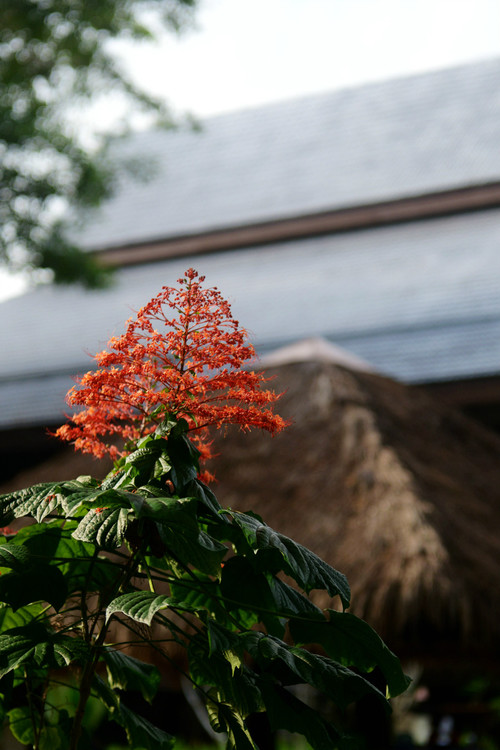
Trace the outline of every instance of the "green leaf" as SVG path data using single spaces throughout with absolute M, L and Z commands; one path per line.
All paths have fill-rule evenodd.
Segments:
M 120 705 L 119 711 L 115 716 L 119 722 L 125 729 L 130 746 L 134 750 L 170 750 L 173 746 L 175 742 L 175 738 L 151 724 L 149 721 L 139 716 L 123 705 Z
M 137 518 L 147 518 L 152 519 L 159 523 L 163 523 L 176 526 L 181 526 L 186 525 L 191 529 L 198 529 L 198 525 L 196 517 L 196 503 L 190 498 L 164 497 L 143 498 L 140 493 L 134 494 L 130 493 L 130 503 L 135 511 Z
M 150 625 L 156 613 L 171 606 L 172 602 L 169 596 L 157 594 L 149 591 L 137 591 L 121 595 L 113 600 L 106 609 L 106 621 L 115 613 L 121 612 L 135 621 L 144 623 Z
M 52 605 L 57 611 L 61 608 L 67 597 L 67 586 L 63 573 L 56 567 L 41 563 L 27 571 L 20 573 L 14 571 L 0 577 L 0 601 L 7 603 L 14 611 L 25 605 L 40 601 L 45 601 Z
M 190 673 L 195 683 L 213 686 L 220 702 L 233 706 L 243 718 L 263 708 L 259 691 L 255 683 L 255 676 L 243 663 L 242 659 L 243 655 L 242 646 L 235 634 L 223 628 L 212 621 L 209 625 L 209 630 L 192 638 L 188 648 L 188 656 Z
M 38 601 L 37 603 L 26 605 L 15 611 L 6 604 L 0 603 L 0 631 L 3 632 L 26 625 L 32 622 L 40 616 L 47 605 Z
M 112 589 L 121 575 L 121 569 L 115 563 L 104 557 L 99 557 L 80 560 L 71 560 L 63 566 L 67 582 L 69 592 L 86 591 L 87 593 L 98 592 L 102 592 Z
M 33 745 L 35 741 L 35 736 L 31 711 L 28 706 L 23 706 L 11 710 L 6 714 L 9 722 L 9 727 L 14 737 L 23 745 Z M 34 716 L 36 723 L 36 728 L 39 729 L 40 719 L 39 715 L 37 712 Z
M 345 741 L 335 727 L 323 720 L 320 714 L 305 704 L 284 688 L 269 680 L 259 680 L 259 685 L 269 721 L 272 729 L 276 731 L 281 729 L 304 736 L 314 750 L 333 750 L 346 747 Z
M 195 515 L 196 511 L 196 502 L 192 500 L 164 499 L 149 499 L 141 511 L 142 514 L 155 519 L 161 540 L 167 548 L 167 557 L 169 552 L 177 559 L 186 566 L 193 566 L 202 573 L 219 576 L 221 563 L 227 553 L 227 548 L 204 531 L 200 529 Z
M 288 672 L 289 685 L 295 682 L 310 684 L 332 700 L 339 708 L 343 709 L 367 694 L 376 695 L 386 705 L 385 696 L 366 680 L 349 669 L 334 662 L 328 658 L 295 647 L 291 647 L 273 636 L 267 636 L 257 632 L 253 632 L 240 635 L 251 656 L 256 659 L 263 672 L 268 671 L 281 677 Z M 275 672 L 275 661 L 279 671 Z M 295 675 L 295 679 L 291 679 L 291 675 Z
M 63 725 L 46 725 L 41 729 L 39 744 L 40 750 L 66 750 L 69 742 L 69 732 L 65 731 Z
M 222 648 L 221 651 L 210 650 L 208 632 L 203 633 L 192 638 L 188 646 L 188 656 L 190 673 L 195 683 L 214 686 L 219 693 L 229 694 L 232 689 L 231 684 L 234 674 L 232 658 L 228 659 L 224 656 L 224 651 L 232 650 L 231 641 L 226 642 L 226 648 Z M 212 632 L 212 643 L 214 643 L 214 636 Z
M 102 678 L 97 674 L 94 674 L 92 681 L 92 694 L 112 713 L 119 708 L 120 702 L 119 695 L 110 686 L 107 681 Z
M 197 479 L 195 479 L 185 485 L 184 490 L 187 496 L 191 496 L 200 502 L 204 506 L 210 510 L 212 514 L 222 521 L 226 525 L 228 522 L 224 515 L 219 514 L 221 507 L 214 493 L 205 485 Z
M 153 665 L 145 663 L 131 656 L 110 647 L 104 647 L 102 654 L 103 658 L 106 664 L 108 676 L 108 680 L 110 687 L 115 689 L 139 691 L 149 703 L 152 701 L 156 694 L 160 683 L 160 674 L 157 668 Z
M 349 607 L 350 591 L 347 580 L 344 575 L 330 566 L 311 551 L 267 526 L 256 514 L 231 511 L 225 511 L 230 514 L 234 521 L 242 530 L 248 542 L 253 549 L 262 550 L 277 550 L 282 558 L 282 568 L 284 572 L 293 577 L 306 592 L 316 589 L 326 589 L 330 596 L 340 596 L 344 608 Z
M 246 558 L 234 556 L 227 561 L 222 569 L 221 582 L 221 592 L 225 600 L 227 608 L 231 611 L 242 609 L 248 609 L 256 613 L 260 621 L 264 623 L 268 632 L 278 636 L 284 636 L 285 622 L 276 611 L 276 603 L 266 576 L 254 570 L 250 562 Z
M 78 525 L 77 521 L 66 522 L 56 519 L 49 523 L 37 524 L 23 528 L 9 543 L 9 547 L 14 545 L 36 565 L 43 561 L 58 569 L 64 576 L 69 593 L 85 589 L 89 592 L 102 590 L 114 583 L 118 574 L 116 567 L 111 561 L 104 557 L 94 557 L 96 549 L 95 545 L 83 542 L 72 537 L 71 533 Z
M 25 548 L 15 544 L 7 543 L 0 546 L 0 567 L 6 567 L 18 572 L 25 570 L 32 562 L 29 551 Z
M 163 471 L 167 472 L 170 468 L 167 455 L 166 455 L 167 443 L 163 438 L 153 438 L 153 436 L 148 436 L 138 442 L 139 447 L 127 456 L 120 462 L 121 476 L 115 484 L 115 488 L 123 486 L 141 487 L 151 481 L 159 474 L 157 465 L 158 461 Z
M 410 679 L 404 675 L 398 658 L 390 650 L 378 635 L 367 623 L 351 614 L 329 610 L 329 620 L 310 622 L 294 619 L 290 619 L 290 630 L 295 642 L 299 645 L 318 644 L 324 648 L 329 657 L 346 666 L 352 666 L 367 672 L 379 667 L 386 680 L 390 696 L 394 697 L 405 691 L 410 683 Z
M 323 620 L 324 616 L 321 609 L 316 606 L 313 602 L 298 591 L 285 582 L 274 576 L 268 575 L 268 581 L 277 611 L 288 616 L 293 615 L 303 615 Z
M 124 467 L 132 466 L 139 467 L 148 467 L 152 470 L 157 457 L 160 453 L 162 449 L 159 444 L 161 442 L 159 441 L 150 441 L 146 446 L 137 448 L 137 449 L 125 457 Z M 163 439 L 164 446 L 167 447 L 165 442 Z
M 51 562 L 55 558 L 64 556 L 58 554 L 63 536 L 70 537 L 70 533 L 62 527 L 65 523 L 63 519 L 54 519 L 50 521 L 37 524 L 33 524 L 22 528 L 9 543 L 26 549 L 35 563 L 42 562 Z
M 76 662 L 83 663 L 88 656 L 88 646 L 79 638 L 62 635 L 48 630 L 38 623 L 29 623 L 31 624 L 0 634 L 0 678 L 21 664 L 29 662 L 30 666 L 49 668 L 67 666 L 71 663 Z
M 24 745 L 34 746 L 35 738 L 33 728 L 33 717 L 36 721 L 37 733 L 40 727 L 40 717 L 38 713 L 32 712 L 27 706 L 13 709 L 8 712 L 8 718 L 10 725 L 10 729 L 15 738 Z M 51 726 L 43 725 L 37 735 L 38 739 L 37 746 L 40 750 L 66 750 L 69 744 L 69 736 L 61 726 Z
M 227 658 L 226 654 L 232 653 L 228 660 L 231 664 L 233 672 L 236 663 L 234 655 L 236 651 L 240 652 L 237 658 L 237 666 L 241 666 L 242 660 L 241 661 L 242 651 L 241 646 L 237 634 L 221 625 L 218 621 L 209 620 L 207 624 L 208 646 L 208 655 L 211 656 L 215 653 L 223 654 Z
M 216 705 L 212 705 L 209 715 L 213 727 L 220 727 L 217 731 L 223 731 L 227 732 L 228 740 L 225 750 L 258 750 L 256 747 L 246 726 L 243 719 L 233 706 L 222 703 Z
M 172 464 L 172 468 L 170 474 L 178 495 L 185 494 L 184 490 L 185 486 L 195 479 L 199 470 L 199 451 L 185 434 L 186 427 L 182 424 L 183 420 L 179 420 L 171 431 L 168 438 L 168 451 Z
M 73 537 L 78 540 L 97 544 L 103 549 L 111 550 L 120 547 L 124 540 L 125 534 L 130 518 L 131 510 L 126 508 L 116 507 L 114 508 L 104 508 L 99 512 L 93 509 L 88 512 L 80 522 L 73 533 Z
M 227 617 L 227 613 L 221 603 L 220 585 L 207 576 L 198 573 L 197 578 L 200 584 L 196 584 L 190 576 L 182 576 L 176 581 L 170 582 L 170 588 L 172 605 L 197 613 L 202 611 L 206 611 L 215 616 L 219 622 L 224 622 Z
M 40 523 L 46 516 L 57 508 L 60 500 L 60 484 L 53 482 L 49 483 L 38 484 L 31 487 L 10 493 L 4 494 L 0 496 L 0 526 L 4 526 L 11 522 L 14 518 L 20 518 L 26 516 L 32 516 Z
M 108 505 L 117 504 L 116 499 L 118 494 L 115 490 L 105 489 L 91 485 L 89 486 L 83 486 L 79 483 L 70 483 L 68 482 L 63 485 L 63 495 L 61 499 L 61 505 L 65 513 L 69 517 L 74 516 L 79 508 L 84 504 L 103 507 Z M 118 502 L 118 504 L 124 505 L 126 503 Z

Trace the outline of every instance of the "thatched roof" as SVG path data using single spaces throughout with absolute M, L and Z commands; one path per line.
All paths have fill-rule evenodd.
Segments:
M 217 485 L 216 492 L 222 505 L 258 512 L 270 526 L 304 544 L 347 575 L 352 589 L 352 612 L 367 620 L 401 653 L 427 652 L 431 643 L 437 649 L 487 647 L 500 632 L 500 438 L 432 399 L 425 392 L 363 370 L 346 369 L 323 357 L 323 361 L 298 361 L 265 370 L 276 377 L 272 388 L 285 392 L 277 410 L 294 424 L 275 438 L 257 433 L 233 432 L 215 439 Z M 332 605 L 320 595 L 315 601 L 327 607 Z

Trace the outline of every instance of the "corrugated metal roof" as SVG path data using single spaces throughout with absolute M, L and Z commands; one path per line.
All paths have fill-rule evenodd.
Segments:
M 40 287 L 30 294 L 0 304 L 0 424 L 45 423 L 59 420 L 65 411 L 63 396 L 72 384 L 71 375 L 90 369 L 90 354 L 102 349 L 110 336 L 122 331 L 125 319 L 157 293 L 161 285 L 174 283 L 191 264 L 232 301 L 234 314 L 249 331 L 260 353 L 304 337 L 322 336 L 360 356 L 385 373 L 410 382 L 443 380 L 500 373 L 500 210 L 492 210 L 235 251 L 166 261 L 119 270 L 116 287 L 106 292 L 89 292 L 68 288 Z
M 150 163 L 157 174 L 145 185 L 124 177 L 120 192 L 88 224 L 80 238 L 88 248 L 103 248 L 240 225 L 486 183 L 500 178 L 500 59 L 298 99 L 211 118 L 203 123 L 201 132 L 141 132 L 122 145 L 123 153 Z

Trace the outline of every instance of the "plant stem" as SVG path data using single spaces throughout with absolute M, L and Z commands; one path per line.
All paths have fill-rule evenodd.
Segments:
M 78 704 L 73 724 L 70 741 L 69 750 L 77 750 L 82 728 L 82 724 L 85 711 L 86 705 L 90 696 L 92 683 L 99 658 L 101 649 L 107 634 L 111 619 L 104 621 L 98 636 L 92 645 L 89 658 L 83 670 L 79 688 L 80 692 Z M 138 562 L 138 552 L 135 552 L 130 558 L 119 579 L 113 588 L 113 592 L 109 594 L 107 603 L 102 603 L 99 614 L 97 614 L 94 627 L 102 612 L 105 612 L 107 604 L 112 600 L 123 585 L 129 581 L 133 574 Z

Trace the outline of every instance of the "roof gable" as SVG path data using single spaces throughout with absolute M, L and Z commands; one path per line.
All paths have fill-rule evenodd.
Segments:
M 122 144 L 122 154 L 141 158 L 153 168 L 154 176 L 147 184 L 124 177 L 119 193 L 93 218 L 79 237 L 90 250 L 136 243 L 377 202 L 498 181 L 500 171 L 500 60 L 489 61 L 294 100 L 206 119 L 200 132 L 175 131 L 138 133 Z

